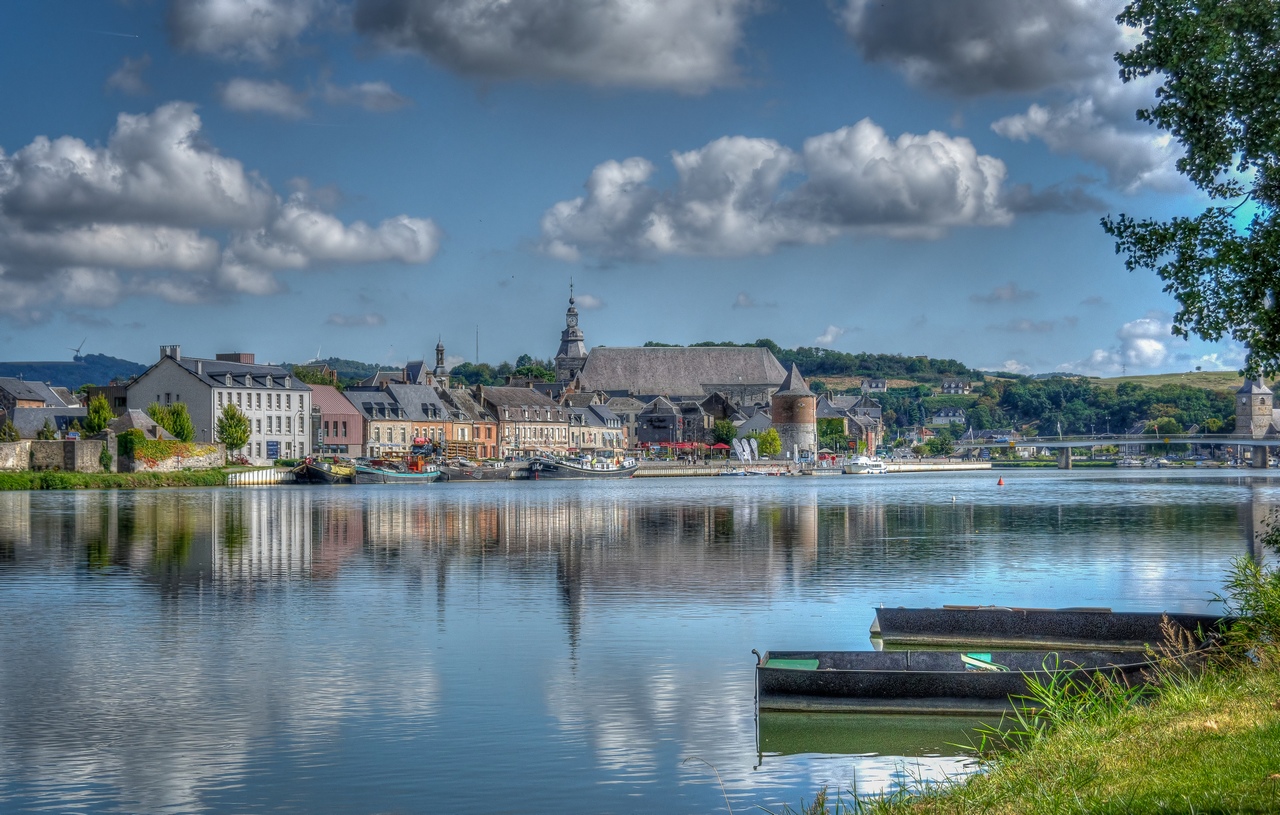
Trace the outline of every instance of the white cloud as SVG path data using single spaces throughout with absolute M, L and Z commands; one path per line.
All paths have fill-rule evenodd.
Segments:
M 1021 289 L 1016 282 L 1011 281 L 1004 285 L 995 287 L 989 294 L 972 294 L 969 299 L 973 302 L 990 304 L 1016 302 L 1025 302 L 1036 298 L 1037 292 Z
M 380 327 L 386 324 L 385 317 L 377 313 L 367 313 L 356 315 L 346 315 L 334 313 L 327 318 L 326 323 L 330 325 L 342 327 Z
M 40 304 L 108 306 L 127 296 L 154 296 L 180 303 L 204 302 L 221 292 L 267 295 L 283 288 L 274 271 L 330 264 L 428 263 L 439 248 L 440 231 L 430 220 L 399 215 L 372 226 L 360 221 L 346 223 L 319 208 L 318 201 L 338 198 L 327 190 L 312 191 L 304 179 L 295 181 L 295 192 L 284 202 L 264 181 L 205 142 L 193 104 L 174 101 L 148 114 L 121 114 L 105 147 L 91 147 L 76 137 L 39 137 L 10 156 L 0 150 L 0 312 L 26 320 L 41 313 Z M 229 235 L 224 242 L 206 231 Z
M 105 87 L 110 90 L 117 90 L 130 95 L 145 95 L 151 91 L 143 76 L 144 72 L 151 66 L 151 59 L 149 54 L 144 54 L 136 59 L 125 56 L 120 67 L 108 77 L 105 83 Z
M 328 104 L 357 106 L 371 112 L 387 112 L 411 105 L 411 100 L 395 92 L 388 83 L 381 81 L 372 81 L 341 86 L 326 82 L 323 87 L 322 95 Z
M 1079 361 L 1059 365 L 1058 370 L 1069 371 L 1097 375 L 1114 375 L 1122 372 L 1137 373 L 1157 369 L 1171 359 L 1170 344 L 1172 323 L 1169 314 L 1153 310 L 1143 317 L 1126 323 L 1116 332 L 1118 344 L 1108 349 L 1096 349 L 1087 357 Z
M 998 365 L 993 370 L 1026 375 L 1032 373 L 1032 368 L 1028 365 L 1021 362 L 1016 359 L 1008 359 Z
M 732 307 L 736 309 L 761 308 L 777 308 L 777 302 L 758 302 L 750 295 L 744 291 L 740 291 L 733 302 Z
M 780 245 L 822 243 L 853 230 L 907 237 L 937 237 L 949 227 L 1008 224 L 1012 215 L 998 203 L 1006 168 L 1000 160 L 978 154 L 970 141 L 934 131 L 924 135 L 904 134 L 893 140 L 875 123 L 867 118 L 852 126 L 808 139 L 800 154 L 768 138 L 724 137 L 695 150 L 671 155 L 678 178 L 674 190 L 660 191 L 649 184 L 656 167 L 642 157 L 598 164 L 586 182 L 586 196 L 556 203 L 542 216 L 543 247 L 552 256 L 575 261 L 585 251 L 606 256 L 632 256 L 650 254 L 737 255 L 770 253 Z M 787 184 L 794 175 L 804 180 L 793 188 Z
M 1169 134 L 1136 120 L 1134 113 L 1137 109 L 1154 103 L 1154 80 L 1145 80 L 1122 86 L 1114 80 L 1093 82 L 1081 95 L 1064 102 L 1049 105 L 1033 104 L 1023 113 L 1001 118 L 992 124 L 992 129 L 1005 138 L 1026 142 L 1033 138 L 1041 140 L 1053 153 L 1075 155 L 1104 169 L 1110 186 L 1128 193 L 1149 189 L 1178 192 L 1188 189 L 1188 184 L 1177 172 L 1175 164 L 1183 149 Z
M 587 294 L 579 294 L 575 296 L 576 306 L 583 310 L 593 310 L 602 308 L 606 305 L 603 300 L 595 295 Z
M 263 81 L 244 78 L 233 78 L 218 89 L 219 97 L 224 107 L 233 111 L 249 113 L 263 113 L 293 119 L 303 118 L 309 115 L 305 100 L 305 95 L 278 81 Z
M 832 325 L 828 325 L 824 332 L 813 341 L 818 345 L 823 346 L 831 346 L 841 337 L 846 333 L 845 329 Z
M 291 50 L 303 34 L 334 9 L 333 0 L 173 0 L 169 8 L 168 25 L 170 40 L 175 47 L 224 59 L 274 63 L 283 51 Z
M 697 93 L 734 81 L 739 73 L 734 57 L 742 41 L 744 21 L 761 6 L 756 0 L 528 0 L 515 3 L 488 0 L 359 0 L 354 14 L 355 29 L 385 47 L 415 51 L 454 71 L 483 78 L 564 80 L 595 85 L 669 89 Z

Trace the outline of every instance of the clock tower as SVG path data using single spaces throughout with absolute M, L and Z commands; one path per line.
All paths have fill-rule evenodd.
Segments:
M 585 365 L 587 354 L 584 341 L 584 336 L 578 325 L 578 315 L 573 294 L 573 286 L 571 282 L 569 304 L 566 314 L 566 327 L 562 332 L 560 346 L 555 358 L 556 383 L 567 383 L 572 381 Z

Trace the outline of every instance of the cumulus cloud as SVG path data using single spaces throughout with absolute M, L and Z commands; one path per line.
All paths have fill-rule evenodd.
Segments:
M 152 63 L 149 54 L 144 54 L 136 59 L 125 56 L 120 67 L 108 77 L 104 86 L 109 90 L 115 90 L 132 95 L 145 95 L 151 91 L 143 76 Z
M 1171 354 L 1168 343 L 1171 337 L 1172 321 L 1168 314 L 1153 310 L 1143 317 L 1126 323 L 1116 332 L 1117 344 L 1111 348 L 1096 349 L 1084 359 L 1058 366 L 1058 370 L 1075 371 L 1097 375 L 1112 375 L 1127 371 L 1153 370 L 1160 367 L 1170 360 Z
M 218 88 L 219 97 L 224 107 L 234 111 L 248 113 L 261 113 L 294 119 L 303 118 L 309 115 L 304 95 L 279 81 L 265 81 L 242 78 L 234 78 Z
M 496 3 L 491 0 L 360 0 L 354 14 L 355 29 L 384 47 L 415 51 L 453 71 L 482 78 L 564 80 L 595 85 L 668 89 L 696 93 L 734 81 L 739 73 L 734 57 L 742 41 L 744 21 L 761 6 L 756 0 L 529 0 Z
M 330 314 L 325 324 L 341 327 L 380 327 L 386 325 L 386 319 L 380 314 L 371 312 L 357 315 L 347 315 L 336 313 Z
M 332 105 L 352 105 L 373 112 L 386 112 L 402 108 L 411 104 L 410 100 L 394 91 L 388 83 L 381 81 L 373 81 L 341 86 L 326 82 L 323 87 L 322 94 L 326 102 Z
M 1177 172 L 1175 163 L 1182 150 L 1169 134 L 1136 120 L 1134 111 L 1154 103 L 1154 79 L 1122 86 L 1115 80 L 1094 82 L 1083 95 L 1058 103 L 1044 105 L 1032 104 L 1025 112 L 1001 118 L 992 124 L 992 130 L 1005 138 L 1025 142 L 1034 138 L 1042 142 L 1054 153 L 1075 155 L 1103 169 L 1109 186 L 1132 194 L 1144 188 L 1175 192 L 1187 189 L 1187 182 Z
M 831 346 L 841 337 L 846 333 L 845 329 L 832 325 L 828 325 L 824 332 L 813 341 L 818 345 L 823 346 Z
M 360 221 L 346 224 L 320 207 L 324 197 L 301 181 L 284 201 L 262 179 L 205 142 L 194 105 L 175 101 L 144 115 L 121 114 L 105 146 L 91 147 L 75 137 L 39 137 L 9 156 L 0 149 L 0 313 L 29 316 L 40 313 L 39 304 L 108 306 L 127 296 L 150 295 L 181 303 L 204 302 L 221 291 L 263 296 L 281 289 L 275 271 L 331 264 L 365 264 L 391 261 L 416 264 L 428 263 L 438 249 L 440 232 L 432 221 L 401 215 L 372 226 Z
M 1030 366 L 1015 359 L 1007 359 L 994 369 L 1011 373 L 1026 375 L 1030 374 L 1033 370 Z
M 267 64 L 275 62 L 283 52 L 295 47 L 300 37 L 335 8 L 333 0 L 172 0 L 167 20 L 170 42 L 177 48 L 232 61 L 249 61 Z
M 606 305 L 603 300 L 595 295 L 587 294 L 579 294 L 575 296 L 575 304 L 579 309 L 586 310 L 594 310 L 602 308 Z
M 544 251 L 566 260 L 577 260 L 584 251 L 606 256 L 635 256 L 652 254 L 737 255 L 770 253 L 780 245 L 823 243 L 849 231 L 872 232 L 900 237 L 937 237 L 953 226 L 1007 225 L 1012 215 L 999 204 L 1005 167 L 998 159 L 978 154 L 970 141 L 934 131 L 924 135 L 904 134 L 894 139 L 868 118 L 854 125 L 808 139 L 798 153 L 772 140 L 737 136 L 720 138 L 696 150 L 671 155 L 677 178 L 675 189 L 661 191 L 649 183 L 657 168 L 641 156 L 599 164 L 587 179 L 585 196 L 557 203 L 542 216 Z
M 975 0 L 969 3 L 952 0 L 844 0 L 839 19 L 858 50 L 868 61 L 888 63 L 915 85 L 967 96 L 995 92 L 1024 92 L 1040 90 L 1108 73 L 1116 74 L 1111 55 L 1124 46 L 1125 34 L 1113 21 L 1124 4 L 1123 0 Z

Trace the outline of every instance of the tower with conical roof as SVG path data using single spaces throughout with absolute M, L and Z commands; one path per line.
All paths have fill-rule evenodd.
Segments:
M 587 356 L 583 334 L 578 324 L 578 315 L 573 294 L 573 285 L 571 281 L 569 303 L 566 315 L 566 327 L 562 332 L 560 346 L 555 358 L 555 366 L 556 382 L 561 383 L 571 383 L 585 365 Z
M 789 368 L 786 376 L 771 401 L 771 419 L 782 443 L 783 455 L 794 456 L 796 450 L 813 454 L 817 452 L 816 396 L 808 387 L 794 362 Z

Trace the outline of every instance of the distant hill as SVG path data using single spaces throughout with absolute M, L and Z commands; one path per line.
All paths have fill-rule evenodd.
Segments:
M 125 381 L 144 372 L 148 366 L 126 360 L 99 354 L 75 356 L 74 361 L 63 362 L 49 361 L 0 362 L 0 377 L 16 377 L 32 381 L 38 381 L 75 390 L 86 384 L 105 385 L 114 379 Z
M 1129 382 L 1152 388 L 1156 388 L 1166 385 L 1180 385 L 1224 392 L 1234 392 L 1243 385 L 1243 378 L 1235 371 L 1195 371 L 1191 372 L 1105 378 L 1097 378 L 1090 380 L 1101 386 L 1113 388 L 1122 383 Z
M 326 365 L 332 370 L 336 371 L 340 380 L 345 383 L 366 379 L 381 369 L 377 365 L 341 358 L 331 357 L 326 359 L 313 360 L 305 363 L 282 363 L 282 367 L 286 367 L 290 370 L 297 366 L 313 366 Z M 400 366 L 384 366 L 384 370 Z

